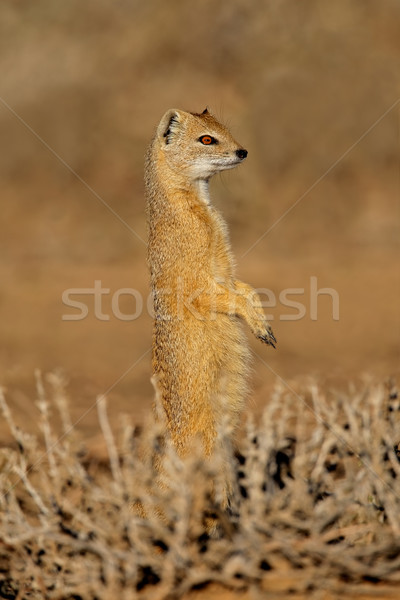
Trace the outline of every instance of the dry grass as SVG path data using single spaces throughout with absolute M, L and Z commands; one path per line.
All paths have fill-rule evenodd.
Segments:
M 324 598 L 320 593 L 361 593 L 373 585 L 379 598 L 389 597 L 393 585 L 400 584 L 400 466 L 397 453 L 398 397 L 394 388 L 371 383 L 344 396 L 319 389 L 315 383 L 301 385 L 297 393 L 276 387 L 259 422 L 248 420 L 239 451 L 204 462 L 197 454 L 182 462 L 170 448 L 162 450 L 159 428 L 149 423 L 140 433 L 123 418 L 117 435 L 110 430 L 104 397 L 97 400 L 100 426 L 108 449 L 109 461 L 96 461 L 86 451 L 70 421 L 67 398 L 61 378 L 53 374 L 47 377 L 45 386 L 37 374 L 38 436 L 28 435 L 15 424 L 4 393 L 0 394 L 2 410 L 16 443 L 1 450 L 1 498 L 0 597 L 12 599 L 43 599 L 180 598 L 195 590 L 211 590 L 210 584 L 219 584 L 226 589 L 286 598 L 288 593 Z M 221 461 L 228 461 L 237 491 L 230 515 L 221 513 L 211 491 L 213 481 L 218 492 Z M 158 452 L 163 452 L 168 487 L 159 486 L 153 459 Z M 204 522 L 211 516 L 218 520 L 218 533 L 207 535 Z M 144 506 L 147 516 L 140 516 L 131 504 Z

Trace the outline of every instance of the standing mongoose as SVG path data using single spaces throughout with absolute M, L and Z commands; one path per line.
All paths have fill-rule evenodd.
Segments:
M 226 419 L 233 428 L 237 425 L 246 393 L 249 352 L 241 321 L 245 321 L 258 339 L 274 347 L 276 341 L 262 309 L 259 297 L 250 286 L 236 279 L 226 224 L 220 214 L 210 203 L 209 179 L 218 172 L 235 167 L 247 157 L 247 151 L 235 141 L 230 133 L 207 109 L 201 115 L 171 108 L 161 119 L 146 156 L 145 174 L 149 238 L 148 257 L 154 306 L 153 369 L 170 436 L 179 454 L 183 455 L 188 452 L 194 437 L 201 437 L 205 455 L 210 455 L 215 447 L 218 429 Z

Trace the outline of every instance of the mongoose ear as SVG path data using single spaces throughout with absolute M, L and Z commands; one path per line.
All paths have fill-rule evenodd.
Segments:
M 163 116 L 157 129 L 157 133 L 158 137 L 162 143 L 169 144 L 173 139 L 174 135 L 179 128 L 180 114 L 177 109 L 170 109 Z
M 209 114 L 208 107 L 206 107 L 204 111 L 202 112 L 203 116 L 205 114 Z

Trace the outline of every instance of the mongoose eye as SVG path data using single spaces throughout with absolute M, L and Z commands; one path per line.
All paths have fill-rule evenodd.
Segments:
M 199 140 L 200 142 L 205 145 L 209 145 L 218 143 L 216 139 L 208 135 L 204 135 L 199 138 Z

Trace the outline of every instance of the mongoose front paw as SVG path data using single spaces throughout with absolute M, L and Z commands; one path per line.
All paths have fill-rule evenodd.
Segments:
M 273 333 L 272 328 L 268 325 L 265 333 L 259 334 L 256 337 L 268 345 L 271 345 L 274 349 L 276 348 L 275 343 L 276 345 L 277 341 Z

